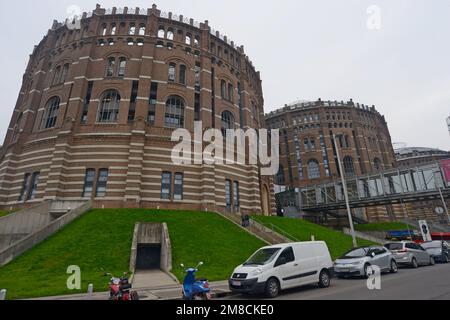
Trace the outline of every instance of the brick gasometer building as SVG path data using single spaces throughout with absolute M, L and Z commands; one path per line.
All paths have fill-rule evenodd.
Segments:
M 280 129 L 280 171 L 276 178 L 276 185 L 296 188 L 329 182 L 340 178 L 335 149 L 332 134 L 336 135 L 341 158 L 347 176 L 371 174 L 387 169 L 396 167 L 396 160 L 388 127 L 384 117 L 373 107 L 357 104 L 350 100 L 349 102 L 324 101 L 320 100 L 313 102 L 301 102 L 290 105 L 266 115 L 266 123 L 269 128 Z M 383 220 L 392 218 L 399 212 L 390 207 L 367 208 L 365 212 L 358 212 L 362 217 L 369 220 Z
M 129 8 L 105 10 L 98 5 L 94 12 L 82 14 L 81 25 L 56 23 L 32 53 L 7 135 L 0 154 L 0 207 L 11 208 L 26 206 L 46 200 L 92 200 L 96 207 L 131 207 L 231 211 L 270 214 L 274 209 L 270 178 L 260 177 L 260 168 L 255 165 L 193 165 L 175 166 L 171 161 L 171 153 L 174 143 L 170 141 L 173 130 L 182 127 L 194 132 L 194 121 L 201 120 L 204 128 L 264 128 L 263 96 L 260 77 L 241 47 L 237 47 L 234 43 L 210 28 L 207 21 L 198 23 L 190 19 L 159 11 L 155 5 L 150 9 Z

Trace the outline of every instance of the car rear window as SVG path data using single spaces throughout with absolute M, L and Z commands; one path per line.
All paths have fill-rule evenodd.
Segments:
M 391 244 L 386 244 L 385 247 L 389 250 L 402 250 L 403 248 L 403 244 L 401 243 L 389 243 Z

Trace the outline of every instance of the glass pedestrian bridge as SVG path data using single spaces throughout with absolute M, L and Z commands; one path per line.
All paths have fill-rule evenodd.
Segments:
M 447 198 L 450 196 L 450 184 L 448 180 L 445 176 L 444 170 L 440 163 L 430 165 L 405 169 L 401 169 L 381 172 L 375 175 L 346 177 L 346 181 L 351 208 L 357 208 L 392 204 L 408 202 L 426 201 Z M 319 185 L 310 186 L 287 191 L 276 195 L 277 205 L 281 207 L 296 207 L 301 211 L 311 211 L 313 212 L 345 209 L 346 206 L 342 182 L 337 180 L 332 182 Z

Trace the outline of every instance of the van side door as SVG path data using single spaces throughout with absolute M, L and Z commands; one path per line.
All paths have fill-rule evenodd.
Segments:
M 274 274 L 280 281 L 282 289 L 290 288 L 298 285 L 298 279 L 296 276 L 297 272 L 296 263 L 296 258 L 292 247 L 287 247 L 289 248 L 284 249 L 278 258 L 274 266 Z

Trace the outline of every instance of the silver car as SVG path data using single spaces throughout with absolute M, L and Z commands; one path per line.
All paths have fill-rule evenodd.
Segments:
M 404 265 L 409 266 L 413 268 L 418 268 L 419 266 L 430 265 L 434 265 L 435 261 L 434 257 L 421 246 L 413 242 L 406 241 L 389 243 L 384 246 L 393 253 L 396 260 L 399 266 Z
M 392 253 L 384 247 L 378 246 L 372 247 L 364 247 L 353 249 L 340 258 L 335 262 L 334 269 L 335 275 L 340 278 L 352 276 L 361 276 L 368 277 L 370 274 L 369 266 L 378 266 L 382 272 L 398 273 L 398 268 L 397 263 Z

